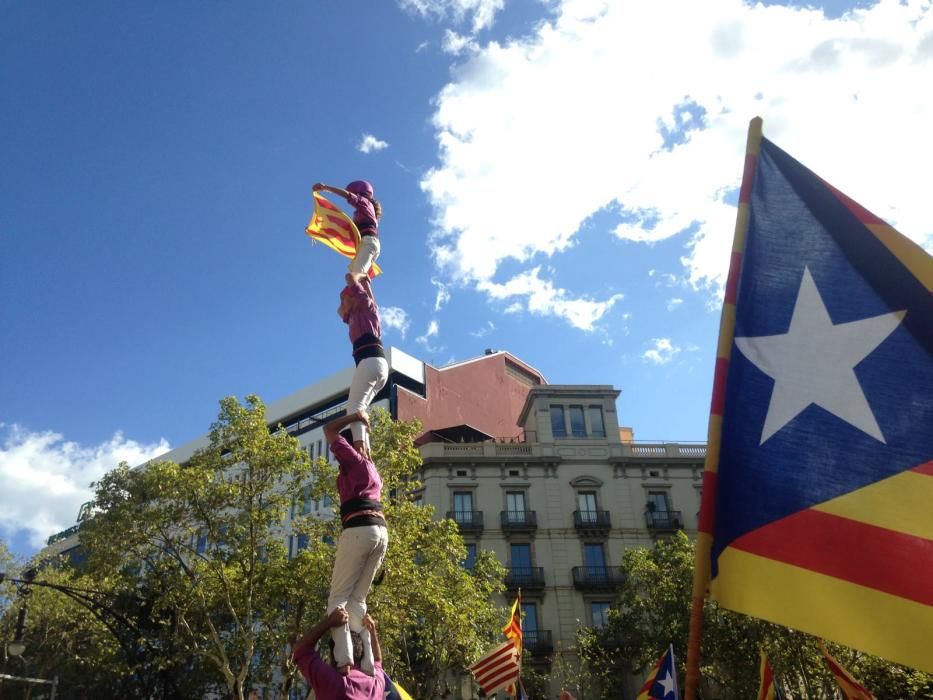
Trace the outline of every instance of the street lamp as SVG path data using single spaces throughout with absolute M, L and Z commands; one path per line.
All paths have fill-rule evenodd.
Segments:
M 26 609 L 25 600 L 19 610 L 15 631 L 14 638 L 7 646 L 7 651 L 11 656 L 18 657 L 24 653 L 26 646 L 23 639 L 25 629 Z

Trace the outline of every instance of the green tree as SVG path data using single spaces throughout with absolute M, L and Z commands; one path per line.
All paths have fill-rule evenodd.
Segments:
M 597 679 L 602 698 L 620 697 L 615 679 L 622 673 L 643 673 L 672 642 L 682 678 L 686 658 L 695 546 L 682 531 L 669 538 L 658 540 L 652 548 L 633 548 L 624 553 L 622 569 L 625 579 L 605 629 L 580 631 L 577 638 L 582 659 Z M 765 650 L 780 681 L 795 697 L 836 698 L 836 686 L 820 654 L 815 637 L 785 627 L 729 611 L 710 601 L 705 605 L 701 655 L 702 694 L 704 698 L 746 698 L 755 696 L 759 680 L 759 649 Z M 882 700 L 900 698 L 933 698 L 933 676 L 837 645 L 827 644 L 828 650 Z

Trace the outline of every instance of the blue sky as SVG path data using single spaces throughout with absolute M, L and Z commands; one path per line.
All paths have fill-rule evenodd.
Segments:
M 6 3 L 0 23 L 0 198 L 0 492 L 0 533 L 18 552 L 33 552 L 45 536 L 71 524 L 90 482 L 122 459 L 136 463 L 206 432 L 221 397 L 256 392 L 269 403 L 350 364 L 345 327 L 335 314 L 344 261 L 304 236 L 314 180 L 339 185 L 365 177 L 384 205 L 378 298 L 388 318 L 385 341 L 436 365 L 475 357 L 489 347 L 508 350 L 541 370 L 552 383 L 608 383 L 622 390 L 619 418 L 645 440 L 704 440 L 722 287 L 748 121 L 758 113 L 771 139 L 929 249 L 933 234 L 924 181 L 911 166 L 933 156 L 926 128 L 933 116 L 929 85 L 933 74 L 933 13 L 928 2 L 746 5 L 737 0 L 679 4 L 677 13 L 650 2 L 451 0 L 365 3 L 277 2 L 52 3 Z

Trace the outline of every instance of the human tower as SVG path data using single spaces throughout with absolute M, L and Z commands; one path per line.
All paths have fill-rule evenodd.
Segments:
M 381 652 L 374 622 L 367 612 L 366 597 L 386 553 L 389 538 L 381 499 L 382 481 L 370 454 L 368 406 L 387 381 L 388 366 L 382 344 L 379 310 L 372 291 L 371 280 L 379 271 L 375 263 L 380 251 L 378 225 L 382 210 L 370 183 L 358 179 L 344 189 L 316 182 L 313 192 L 329 192 L 344 198 L 353 210 L 353 226 L 324 198 L 316 194 L 315 215 L 308 230 L 310 236 L 319 216 L 318 205 L 327 206 L 335 226 L 351 234 L 340 239 L 340 230 L 325 243 L 352 258 L 340 296 L 338 315 L 348 326 L 355 367 L 345 415 L 324 425 L 324 436 L 339 466 L 337 480 L 342 528 L 333 569 L 325 618 L 293 645 L 293 658 L 319 700 L 384 700 L 386 678 L 381 669 Z M 329 630 L 332 640 L 332 664 L 325 663 L 316 652 L 316 644 Z

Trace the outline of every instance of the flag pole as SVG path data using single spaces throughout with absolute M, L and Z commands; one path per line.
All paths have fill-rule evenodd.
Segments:
M 710 412 L 700 511 L 687 652 L 687 662 L 684 700 L 695 700 L 699 679 L 700 649 L 704 603 L 710 578 L 710 559 L 715 516 L 716 476 L 718 471 L 725 387 L 735 327 L 735 304 L 748 223 L 750 199 L 762 136 L 762 118 L 756 117 L 749 122 L 746 149 L 730 262 L 721 317 Z

